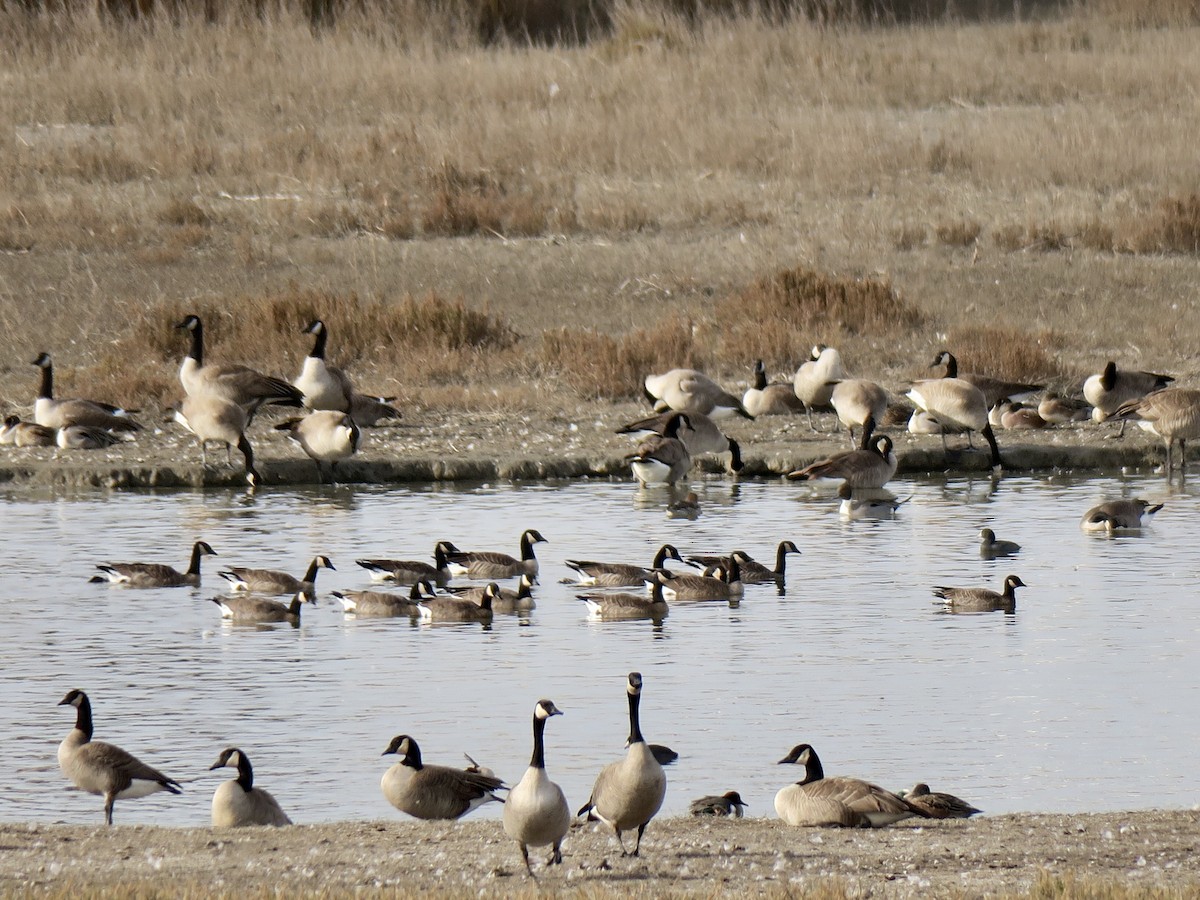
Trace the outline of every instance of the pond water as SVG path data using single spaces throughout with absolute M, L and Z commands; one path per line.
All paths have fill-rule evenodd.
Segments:
M 551 697 L 565 713 L 548 727 L 548 768 L 575 808 L 585 801 L 598 768 L 621 755 L 627 731 L 624 675 L 638 669 L 644 674 L 643 731 L 682 754 L 670 770 L 665 812 L 680 814 L 697 795 L 738 789 L 756 816 L 771 815 L 774 791 L 801 774 L 775 763 L 798 741 L 815 745 L 829 774 L 855 775 L 901 790 L 922 779 L 994 813 L 1193 806 L 1200 786 L 1194 751 L 1200 739 L 1200 598 L 1193 555 L 1200 535 L 1200 492 L 1155 478 L 1007 478 L 896 482 L 892 490 L 910 498 L 893 520 L 841 522 L 832 496 L 792 484 L 696 482 L 704 514 L 693 522 L 664 516 L 665 493 L 610 482 L 417 488 L 337 487 L 319 491 L 181 492 L 2 497 L 6 561 L 0 577 L 5 636 L 0 674 L 0 737 L 9 763 L 0 769 L 0 819 L 101 823 L 103 801 L 68 787 L 54 760 L 56 745 L 73 725 L 74 710 L 55 705 L 71 687 L 90 692 L 97 736 L 126 748 L 184 784 L 185 794 L 117 802 L 116 822 L 206 826 L 211 795 L 230 770 L 207 771 L 225 745 L 239 745 L 254 762 L 257 783 L 273 792 L 296 822 L 399 817 L 378 790 L 389 739 L 402 732 L 416 736 L 427 762 L 459 765 L 466 751 L 514 784 L 529 761 L 531 708 L 539 697 Z M 523 528 L 540 529 L 538 607 L 526 620 L 500 615 L 493 626 L 420 626 L 403 619 L 348 618 L 328 591 L 370 586 L 356 557 L 427 558 L 437 540 L 512 553 Z M 687 552 L 743 549 L 766 562 L 784 537 L 797 542 L 782 595 L 774 585 L 749 586 L 738 609 L 719 603 L 675 605 L 665 623 L 591 621 L 567 584 L 565 557 L 645 562 L 664 540 Z M 230 626 L 207 599 L 224 591 L 216 571 L 231 564 L 281 568 L 297 574 L 320 552 L 338 567 L 318 575 L 319 606 L 306 608 L 301 628 Z M 97 562 L 160 560 L 182 568 L 197 537 L 214 546 L 201 589 L 135 590 L 86 583 Z M 1015 614 L 941 614 L 929 591 L 933 584 L 998 587 L 1010 571 L 1026 580 Z M 1137 496 L 1167 503 L 1142 535 L 1112 538 L 1081 533 L 1081 512 L 1103 499 Z M 984 525 L 1024 546 L 1014 560 L 981 560 L 975 533 Z M 495 804 L 471 815 L 498 817 Z

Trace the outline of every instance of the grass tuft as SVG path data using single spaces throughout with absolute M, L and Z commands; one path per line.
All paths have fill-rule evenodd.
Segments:
M 1168 197 L 1159 202 L 1153 214 L 1145 220 L 1130 241 L 1130 249 L 1137 253 L 1167 253 L 1200 254 L 1200 194 L 1193 194 L 1182 198 Z
M 1062 382 L 1070 379 L 1070 373 L 1064 370 L 1052 348 L 1060 344 L 1061 337 L 1048 333 L 1036 335 L 1013 328 L 990 326 L 962 326 L 949 332 L 947 346 L 956 357 L 960 371 L 985 373 L 996 377 L 1031 383 Z

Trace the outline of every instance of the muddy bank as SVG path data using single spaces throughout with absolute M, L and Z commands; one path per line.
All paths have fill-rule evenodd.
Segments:
M 632 404 L 580 405 L 551 414 L 408 411 L 400 424 L 365 431 L 361 453 L 337 467 L 339 483 L 385 483 L 510 481 L 590 477 L 628 479 L 631 475 L 624 459 L 635 443 L 613 429 L 647 414 L 645 408 Z M 114 488 L 243 486 L 240 455 L 233 453 L 233 466 L 226 466 L 224 452 L 210 452 L 208 466 L 202 466 L 197 441 L 177 427 L 163 426 L 142 432 L 135 441 L 108 450 L 57 452 L 53 449 L 0 447 L 0 483 L 43 488 Z M 1162 443 L 1137 428 L 1117 440 L 1115 427 L 1087 424 L 1034 431 L 998 432 L 1005 469 L 1011 472 L 1062 470 L 1084 471 L 1151 470 L 1163 461 Z M 846 435 L 814 434 L 803 417 L 764 417 L 754 421 L 725 419 L 721 427 L 740 444 L 745 463 L 742 477 L 773 477 L 848 448 Z M 250 429 L 258 466 L 267 486 L 317 484 L 317 467 L 264 417 Z M 988 470 L 987 453 L 969 450 L 947 459 L 937 436 L 913 436 L 902 430 L 889 429 L 895 440 L 901 474 Z M 724 473 L 728 455 L 698 459 L 694 473 Z M 820 425 L 831 429 L 834 419 L 826 415 Z
M 669 895 L 727 893 L 776 894 L 840 886 L 851 896 L 891 897 L 1004 895 L 1026 892 L 1039 878 L 1062 877 L 1140 887 L 1171 887 L 1187 893 L 1200 889 L 1200 813 L 1193 811 L 1141 811 L 1082 815 L 1028 814 L 898 825 L 876 830 L 803 829 L 760 818 L 729 821 L 678 818 L 652 822 L 638 859 L 621 858 L 612 833 L 593 826 L 576 829 L 564 845 L 564 865 L 545 870 L 541 850 L 533 854 L 540 889 L 586 891 L 588 896 L 615 894 Z M 282 894 L 370 892 L 381 889 L 494 895 L 534 889 L 524 874 L 517 849 L 494 820 L 439 823 L 382 820 L 270 829 L 229 830 L 24 824 L 0 825 L 0 893 L 57 893 L 83 886 L 93 890 L 132 885 L 176 895 L 192 888 L 234 896 L 271 887 Z

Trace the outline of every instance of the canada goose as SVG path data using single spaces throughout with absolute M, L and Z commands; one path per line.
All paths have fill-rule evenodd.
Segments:
M 907 429 L 909 433 L 916 434 L 941 434 L 943 431 L 942 426 L 928 413 L 919 409 L 913 411 L 907 422 Z
M 597 777 L 590 797 L 578 815 L 591 813 L 614 829 L 623 855 L 638 856 L 642 837 L 648 823 L 658 812 L 665 797 L 667 779 L 661 764 L 652 755 L 640 731 L 639 706 L 643 680 L 639 672 L 630 672 L 627 689 L 630 729 L 626 754 L 621 760 L 606 765 Z M 622 839 L 622 831 L 637 827 L 637 841 L 632 852 L 627 852 Z
M 790 540 L 783 540 L 777 547 L 774 570 L 751 558 L 745 551 L 736 550 L 727 556 L 735 558 L 739 566 L 740 578 L 743 583 L 760 583 L 783 580 L 786 572 L 786 556 L 790 553 L 800 554 L 798 547 Z M 715 555 L 693 555 L 686 558 L 688 562 L 704 567 L 723 564 L 728 557 Z
M 678 412 L 699 413 L 716 418 L 737 415 L 750 419 L 754 417 L 744 409 L 740 401 L 703 373 L 692 369 L 673 369 L 663 374 L 647 376 L 644 380 L 644 391 L 655 407 L 656 411 L 672 410 Z
M 879 435 L 870 442 L 870 446 L 851 451 L 846 451 L 829 458 L 815 462 L 805 468 L 788 473 L 786 477 L 792 480 L 842 479 L 853 488 L 866 489 L 881 489 L 895 474 L 898 463 L 891 438 L 886 435 Z
M 666 514 L 668 518 L 678 518 L 694 520 L 702 514 L 702 510 L 697 494 L 693 491 L 689 491 L 683 499 L 675 500 L 667 504 Z
M 202 466 L 207 466 L 207 445 L 211 442 L 225 445 L 228 462 L 231 447 L 236 446 L 243 455 L 247 481 L 253 488 L 261 483 L 261 477 L 255 468 L 253 449 L 245 434 L 249 421 L 249 415 L 243 407 L 223 398 L 200 396 L 187 396 L 173 411 L 173 419 L 201 440 Z
M 604 619 L 650 619 L 659 623 L 669 615 L 669 608 L 663 593 L 663 583 L 654 580 L 651 595 L 627 593 L 576 595 L 576 599 L 583 601 L 592 617 Z
M 477 774 L 483 774 L 490 777 L 495 777 L 495 771 L 489 767 L 481 765 L 468 754 L 464 752 L 464 756 L 468 762 L 468 766 L 464 767 L 464 771 Z
M 72 690 L 57 704 L 74 706 L 77 710 L 76 726 L 58 746 L 57 757 L 61 771 L 81 790 L 105 797 L 104 811 L 107 825 L 112 825 L 115 799 L 138 798 L 160 791 L 179 794 L 183 791 L 178 783 L 142 762 L 121 748 L 104 742 L 93 742 L 93 720 L 89 697 L 81 690 Z
M 1024 430 L 1045 428 L 1048 424 L 1035 409 L 1017 405 L 1013 400 L 1003 399 L 996 404 L 996 408 L 999 412 L 1000 426 L 1007 430 Z
M 683 561 L 678 551 L 672 544 L 663 544 L 656 553 L 649 568 L 633 564 L 611 563 L 581 560 L 565 560 L 565 564 L 579 575 L 577 585 L 590 585 L 610 587 L 638 586 L 648 581 L 655 569 L 662 568 L 668 558 Z
M 491 600 L 491 608 L 493 612 L 503 614 L 526 613 L 536 609 L 536 603 L 532 595 L 532 577 L 524 573 L 520 578 L 518 590 L 498 588 Z M 468 600 L 476 604 L 481 604 L 487 592 L 487 587 L 453 587 L 448 590 L 459 598 Z
M 105 574 L 94 576 L 90 579 L 90 583 L 101 583 L 105 582 L 139 588 L 149 588 L 191 586 L 199 586 L 201 557 L 209 555 L 218 555 L 206 541 L 196 541 L 193 546 L 187 571 L 181 572 L 168 565 L 151 563 L 118 563 L 97 565 L 96 568 Z
M 981 612 L 1002 611 L 1014 614 L 1016 606 L 1015 588 L 1027 586 L 1017 575 L 1008 575 L 1004 581 L 1002 594 L 983 588 L 963 588 L 940 586 L 935 586 L 932 590 L 933 595 L 943 600 L 948 612 Z
M 998 540 L 992 528 L 984 528 L 979 532 L 980 542 L 980 556 L 987 558 L 1003 557 L 1015 554 L 1021 549 L 1019 544 L 1006 540 Z
M 215 763 L 210 767 L 210 771 L 226 766 L 237 768 L 238 777 L 225 782 L 215 791 L 212 802 L 212 823 L 214 827 L 279 826 L 289 825 L 293 823 L 269 792 L 253 786 L 253 767 L 244 752 L 237 748 L 230 747 L 222 751 Z
M 295 626 L 299 626 L 302 603 L 306 601 L 315 605 L 317 600 L 300 592 L 296 592 L 288 605 L 268 598 L 242 595 L 214 597 L 208 599 L 221 608 L 221 617 L 236 622 L 270 623 L 287 622 Z
M 423 579 L 428 579 L 439 585 L 447 584 L 451 576 L 447 555 L 451 552 L 460 552 L 456 546 L 447 541 L 439 541 L 434 548 L 434 565 L 419 560 L 358 559 L 355 563 L 368 571 L 372 581 L 402 584 L 414 583 Z
M 500 579 L 514 577 L 526 574 L 536 577 L 540 568 L 532 546 L 536 543 L 549 542 L 535 529 L 528 529 L 521 534 L 520 543 L 521 558 L 517 559 L 504 553 L 489 551 L 463 551 L 453 550 L 446 553 L 451 575 L 463 575 L 476 579 Z
M 839 507 L 839 513 L 840 517 L 847 520 L 868 518 L 889 518 L 893 517 L 897 509 L 906 501 L 893 499 L 875 498 L 868 499 L 856 498 L 853 490 L 849 484 L 844 482 L 838 489 Z
M 382 420 L 400 420 L 403 416 L 399 409 L 392 405 L 396 397 L 381 397 L 354 392 L 351 396 L 349 414 L 355 424 L 362 428 L 375 427 Z
M 722 564 L 720 577 L 669 572 L 662 570 L 655 572 L 653 578 L 662 584 L 664 595 L 668 600 L 679 601 L 696 601 L 727 600 L 740 598 L 744 592 L 744 586 L 741 580 L 739 563 L 736 558 L 730 557 Z
M 494 792 L 505 787 L 499 778 L 445 766 L 423 764 L 420 750 L 415 740 L 407 735 L 398 735 L 392 739 L 382 755 L 399 754 L 400 760 L 385 772 L 381 780 L 381 789 L 388 802 L 401 811 L 415 818 L 427 820 L 454 820 L 486 802 L 504 802 Z
M 1115 361 L 1108 361 L 1102 372 L 1088 377 L 1083 386 L 1084 397 L 1093 408 L 1092 418 L 1097 422 L 1103 422 L 1128 402 L 1140 399 L 1148 394 L 1168 387 L 1175 379 L 1171 376 L 1142 371 L 1118 370 Z M 1119 434 L 1123 434 L 1125 424 L 1123 419 Z
M 494 615 L 493 606 L 499 596 L 499 586 L 492 582 L 486 585 L 478 602 L 471 599 L 454 596 L 424 596 L 418 603 L 418 613 L 421 621 L 433 623 L 462 622 L 460 623 L 477 622 L 485 624 L 492 623 Z
M 648 747 L 652 756 L 662 766 L 669 766 L 678 760 L 679 754 L 671 748 L 662 744 L 650 743 Z M 630 742 L 627 741 L 626 748 Z
M 1177 388 L 1166 388 L 1125 403 L 1113 414 L 1113 418 L 1123 421 L 1130 419 L 1139 420 L 1141 424 L 1163 439 L 1166 452 L 1165 470 L 1168 476 L 1172 473 L 1173 446 L 1177 441 L 1180 446 L 1180 472 L 1186 471 L 1186 441 L 1200 439 L 1200 390 Z
M 630 464 L 633 475 L 643 487 L 653 483 L 673 484 L 688 473 L 692 460 L 687 448 L 679 438 L 680 428 L 688 424 L 689 418 L 684 413 L 673 413 L 662 436 L 652 435 L 641 442 L 635 452 L 625 458 Z
M 315 581 L 319 569 L 324 568 L 337 571 L 327 556 L 317 555 L 310 563 L 303 577 L 299 579 L 284 572 L 275 570 L 235 567 L 217 573 L 229 582 L 232 590 L 264 594 L 303 594 L 305 599 L 312 601 L 315 597 Z
M 961 379 L 977 387 L 981 392 L 989 409 L 1004 398 L 1018 401 L 1028 399 L 1040 391 L 1044 390 L 1044 386 L 1013 382 L 977 373 L 959 373 L 957 361 L 953 354 L 946 350 L 941 350 L 929 368 L 946 365 L 945 377 Z
M 58 429 L 55 436 L 55 442 L 60 450 L 88 450 L 105 449 L 125 439 L 114 432 L 101 428 L 79 424 L 65 425 Z
M 1039 416 L 1048 423 L 1054 425 L 1085 421 L 1091 417 L 1091 406 L 1087 401 L 1064 397 L 1053 391 L 1046 391 L 1039 402 L 1037 409 Z
M 907 395 L 915 405 L 935 419 L 943 429 L 942 438 L 944 449 L 946 445 L 946 431 L 966 431 L 979 431 L 988 442 L 991 454 L 991 467 L 998 471 L 1002 463 L 993 430 L 988 418 L 988 407 L 982 392 L 975 386 L 961 379 L 951 378 L 922 380 L 913 383 Z
M 710 816 L 723 817 L 732 816 L 738 818 L 743 817 L 743 810 L 748 804 L 743 800 L 737 791 L 729 791 L 722 795 L 712 795 L 699 798 L 690 804 L 689 810 L 692 816 Z
M 203 326 L 199 317 L 193 314 L 187 316 L 176 327 L 191 332 L 190 348 L 180 368 L 180 380 L 188 397 L 213 397 L 231 402 L 243 407 L 251 419 L 261 404 L 271 404 L 298 407 L 303 407 L 303 392 L 282 379 L 262 374 L 246 366 L 204 364 Z
M 903 794 L 904 798 L 925 812 L 931 818 L 937 819 L 958 818 L 968 818 L 983 811 L 953 795 L 940 792 L 931 792 L 928 785 L 924 783 L 919 783 Z
M 418 602 L 425 597 L 433 595 L 434 589 L 432 583 L 426 578 L 413 583 L 408 596 L 376 591 L 332 591 L 331 595 L 342 603 L 344 612 L 353 613 L 360 616 L 391 617 L 405 616 L 414 617 L 419 615 Z
M 1110 501 L 1090 508 L 1082 517 L 1081 527 L 1084 531 L 1095 532 L 1121 530 L 1139 530 L 1143 524 L 1143 518 L 1151 516 L 1163 508 L 1163 504 L 1152 504 L 1142 499 Z
M 742 406 L 751 416 L 774 415 L 791 415 L 804 411 L 804 405 L 795 394 L 794 385 L 790 383 L 768 384 L 764 361 L 760 359 L 755 361 L 753 369 L 754 375 L 754 385 L 745 392 L 742 401 Z
M 324 322 L 318 319 L 312 322 L 299 333 L 313 335 L 314 343 L 302 366 L 302 371 L 293 383 L 304 394 L 304 406 L 311 410 L 324 410 L 348 412 L 353 389 L 351 381 L 342 370 L 328 365 L 326 361 L 326 348 L 328 337 L 328 329 Z
M 358 451 L 361 435 L 360 429 L 348 414 L 324 409 L 311 412 L 303 418 L 286 420 L 274 426 L 276 430 L 287 432 L 316 464 L 319 479 L 323 484 L 325 476 L 324 463 L 328 464 L 329 478 L 332 483 L 337 462 L 348 458 Z
M 688 413 L 684 421 L 678 424 L 675 435 L 683 444 L 689 455 L 693 457 L 709 453 L 716 454 L 730 452 L 730 470 L 736 473 L 745 468 L 738 443 L 725 435 L 711 417 L 698 413 Z M 630 423 L 617 430 L 617 434 L 629 434 L 642 437 L 667 436 L 668 427 L 677 413 L 666 412 Z
M 571 819 L 570 808 L 560 787 L 548 778 L 545 768 L 544 733 L 547 718 L 563 714 L 551 700 L 543 699 L 536 704 L 533 717 L 533 751 L 529 766 L 519 782 L 511 788 L 505 800 L 503 814 L 504 832 L 518 843 L 529 874 L 533 874 L 527 847 L 553 845 L 547 865 L 562 864 L 561 843 L 569 831 Z
M 866 428 L 869 421 L 872 430 L 877 422 L 882 421 L 887 410 L 888 400 L 886 391 L 876 383 L 862 379 L 844 379 L 834 386 L 830 401 L 836 412 L 839 420 L 848 430 L 852 449 L 857 446 L 854 440 L 854 430 L 856 426 Z
M 23 422 L 17 415 L 9 415 L 4 420 L 3 429 L 0 429 L 0 444 L 15 446 L 19 448 L 36 447 L 47 447 L 56 445 L 57 433 L 55 429 L 40 425 L 33 422 Z
M 123 413 L 125 411 L 113 405 L 95 401 L 74 399 L 58 400 L 53 399 L 53 366 L 49 354 L 42 352 L 31 363 L 41 369 L 39 393 L 34 405 L 34 421 L 39 425 L 53 429 L 59 429 L 72 425 L 84 425 L 119 432 L 132 432 L 141 430 L 141 426 Z
M 776 795 L 774 802 L 776 812 L 786 824 L 797 826 L 881 827 L 913 816 L 928 817 L 923 811 L 899 796 L 865 780 L 841 776 L 825 778 L 820 759 L 810 744 L 800 744 L 793 748 L 780 764 L 799 764 L 805 767 L 805 777 L 800 781 L 781 789 Z
M 812 352 L 811 359 L 800 366 L 795 374 L 793 384 L 795 394 L 804 406 L 812 431 L 817 430 L 812 417 L 813 407 L 827 407 L 830 403 L 834 386 L 839 381 L 846 377 L 839 351 L 831 347 L 815 346 Z

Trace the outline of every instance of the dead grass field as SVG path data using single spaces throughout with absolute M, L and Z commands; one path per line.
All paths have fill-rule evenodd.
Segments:
M 1056 21 L 873 28 L 711 17 L 691 26 L 650 6 L 621 5 L 611 37 L 572 47 L 478 46 L 469 27 L 448 17 L 408 15 L 391 22 L 361 18 L 315 34 L 299 14 L 213 24 L 153 20 L 123 27 L 86 15 L 28 17 L 0 10 L 0 401 L 28 405 L 36 382 L 29 362 L 40 349 L 55 355 L 61 389 L 147 406 L 173 400 L 183 337 L 170 329 L 174 315 L 198 309 L 214 320 L 212 354 L 294 376 L 309 342 L 297 333 L 315 313 L 332 322 L 331 353 L 366 385 L 406 403 L 544 408 L 556 396 L 576 400 L 634 396 L 644 371 L 691 363 L 744 383 L 757 356 L 776 372 L 792 372 L 814 342 L 838 343 L 855 374 L 894 378 L 920 374 L 941 345 L 957 349 L 963 366 L 1069 384 L 1112 357 L 1130 366 L 1198 375 L 1197 256 L 1200 251 L 1200 195 L 1195 176 L 1200 31 L 1188 3 L 1129 4 L 1112 1 Z M 453 330 L 472 312 L 483 330 Z

